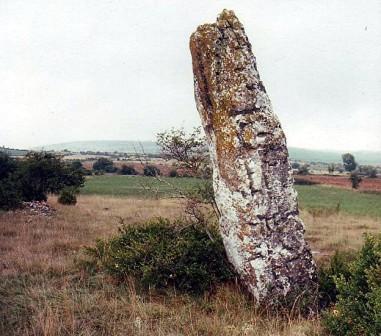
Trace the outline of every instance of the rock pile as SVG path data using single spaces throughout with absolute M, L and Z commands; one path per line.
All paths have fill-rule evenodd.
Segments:
M 32 201 L 28 202 L 23 202 L 23 212 L 24 212 L 28 214 L 44 216 L 52 216 L 55 212 L 56 210 L 50 206 L 47 202 L 43 201 Z

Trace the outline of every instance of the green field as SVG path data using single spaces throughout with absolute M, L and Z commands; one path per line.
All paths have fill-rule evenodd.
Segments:
M 153 197 L 158 196 L 162 197 L 175 195 L 177 190 L 189 191 L 193 189 L 203 181 L 195 178 L 160 178 L 165 182 L 161 182 L 156 179 L 151 177 L 135 176 L 94 176 L 87 179 L 85 186 L 82 191 L 82 194 L 91 194 L 121 196 Z M 301 208 L 307 209 L 335 209 L 339 203 L 340 211 L 353 215 L 379 217 L 381 217 L 381 193 L 368 193 L 318 185 L 308 186 L 302 186 L 296 186 L 299 196 L 299 203 Z

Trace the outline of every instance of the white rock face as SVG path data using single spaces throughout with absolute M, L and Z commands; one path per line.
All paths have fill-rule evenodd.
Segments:
M 228 258 L 234 266 L 249 290 L 255 296 L 259 303 L 273 301 L 281 296 L 285 296 L 293 290 L 303 290 L 315 285 L 316 271 L 310 250 L 304 239 L 304 226 L 298 215 L 297 194 L 293 187 L 292 171 L 289 163 L 286 139 L 277 116 L 273 113 L 271 103 L 257 71 L 256 61 L 243 27 L 232 11 L 224 10 L 219 16 L 216 23 L 201 25 L 192 35 L 190 41 L 194 75 L 195 99 L 207 138 L 213 169 L 213 178 L 216 201 L 221 213 L 220 228 Z

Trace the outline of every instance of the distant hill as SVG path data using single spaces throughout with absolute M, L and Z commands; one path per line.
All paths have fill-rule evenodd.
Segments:
M 306 149 L 301 148 L 289 147 L 289 152 L 291 159 L 296 160 L 311 162 L 337 163 L 342 162 L 341 155 L 347 151 L 316 150 Z M 381 151 L 348 151 L 354 155 L 357 162 L 362 165 L 371 164 L 381 164 Z
M 110 140 L 100 141 L 79 141 L 56 144 L 47 145 L 33 148 L 33 150 L 44 150 L 48 151 L 52 150 L 57 151 L 62 151 L 66 149 L 70 151 L 77 152 L 85 151 L 102 152 L 116 152 L 114 151 L 125 153 L 142 153 L 143 151 L 147 154 L 155 154 L 159 153 L 159 149 L 155 142 L 151 141 L 118 141 Z
M 111 140 L 107 141 L 82 141 L 48 145 L 42 147 L 32 148 L 36 150 L 49 150 L 62 151 L 65 149 L 76 152 L 85 151 L 89 151 L 112 152 L 116 151 L 126 153 L 141 153 L 143 147 L 145 154 L 155 154 L 159 153 L 159 149 L 155 142 L 151 141 L 116 141 Z M 341 156 L 345 151 L 313 150 L 293 147 L 289 147 L 290 156 L 292 160 L 311 162 L 337 163 L 341 162 Z M 381 164 L 381 151 L 350 151 L 355 157 L 357 162 L 361 164 Z

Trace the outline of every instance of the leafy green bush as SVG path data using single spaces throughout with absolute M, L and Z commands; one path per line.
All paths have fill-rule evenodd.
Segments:
M 47 199 L 47 194 L 50 193 L 56 194 L 66 187 L 73 187 L 78 188 L 84 185 L 84 177 L 82 171 L 73 169 L 70 165 L 66 165 L 64 161 L 59 157 L 53 154 L 44 152 L 30 152 L 24 159 L 18 163 L 18 168 L 16 173 L 19 181 L 23 200 L 27 201 L 31 201 L 35 200 L 39 201 Z
M 74 188 L 69 187 L 65 187 L 60 193 L 60 194 L 58 198 L 58 202 L 65 205 L 74 205 L 77 203 L 77 199 L 76 195 L 78 192 L 78 190 Z
M 318 276 L 319 282 L 319 304 L 320 308 L 326 308 L 337 302 L 338 290 L 335 281 L 335 277 L 342 276 L 346 279 L 348 279 L 350 275 L 349 268 L 349 263 L 354 260 L 354 255 L 350 253 L 336 252 L 331 259 L 329 264 L 327 266 L 319 268 Z
M 17 168 L 17 161 L 6 154 L 0 151 L 0 209 L 7 210 L 20 206 L 22 200 L 19 186 L 19 182 L 15 175 Z
M 201 227 L 190 225 L 182 225 L 178 222 L 171 222 L 166 219 L 158 218 L 146 223 L 142 226 L 122 226 L 119 235 L 107 241 L 99 240 L 94 248 L 87 248 L 86 252 L 90 259 L 87 264 L 94 269 L 103 270 L 122 281 L 129 276 L 134 277 L 143 288 L 153 287 L 158 289 L 163 288 L 175 288 L 180 291 L 195 294 L 199 294 L 210 289 L 218 283 L 224 282 L 233 278 L 234 274 L 226 256 L 222 241 L 217 231 L 207 232 Z
M 56 194 L 66 187 L 71 187 L 78 188 L 84 185 L 84 178 L 82 170 L 74 169 L 71 165 L 67 165 L 61 158 L 50 153 L 42 152 L 30 152 L 21 160 L 16 160 L 3 153 L 0 156 L 0 208 L 7 210 L 20 206 L 22 201 L 46 200 L 48 192 Z
M 372 236 L 368 235 L 365 240 L 365 244 L 361 250 L 356 256 L 353 262 L 349 263 L 348 269 L 338 271 L 336 276 L 333 277 L 336 288 L 337 301 L 335 305 L 323 313 L 323 323 L 328 332 L 332 335 L 339 335 L 350 336 L 361 335 L 368 336 L 381 334 L 381 235 L 377 236 Z

